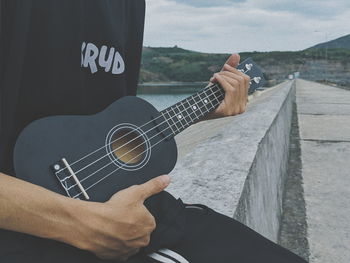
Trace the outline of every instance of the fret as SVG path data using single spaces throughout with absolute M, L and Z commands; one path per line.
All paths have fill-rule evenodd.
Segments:
M 216 101 L 217 104 L 218 102 L 217 106 L 220 102 L 216 94 L 214 92 L 212 95 Z
M 220 87 L 216 85 L 213 85 L 183 100 L 163 111 L 165 117 L 167 121 L 172 129 L 174 135 L 176 135 L 215 109 L 221 102 L 224 97 L 224 93 Z
M 177 132 L 177 133 L 174 134 L 176 134 L 179 133 L 180 131 L 179 127 L 177 126 L 175 120 L 174 122 L 174 117 L 170 114 L 168 110 L 166 110 L 165 113 L 166 114 L 169 116 L 168 120 L 172 127 L 176 128 Z
M 182 109 L 180 108 L 182 112 L 186 112 L 186 118 L 190 119 L 189 120 L 188 123 L 193 123 L 193 118 L 192 120 L 191 115 L 188 111 L 189 106 L 190 107 L 189 103 L 188 105 L 183 104 L 185 103 L 184 101 L 180 101 L 180 103 L 179 107 L 182 107 Z
M 195 96 L 194 99 L 196 105 L 202 117 L 203 115 L 204 117 L 204 114 L 202 110 L 202 108 L 204 105 L 201 101 L 200 97 L 199 96 Z
M 161 114 L 170 128 L 174 136 L 176 134 L 172 127 L 172 126 L 169 121 L 165 116 L 165 113 L 161 112 Z
M 218 86 L 219 93 L 218 97 L 221 98 L 219 100 L 223 99 L 221 100 L 223 100 L 225 96 L 225 94 L 224 90 L 220 87 Z
M 209 102 L 208 97 L 202 92 L 200 93 L 199 94 L 199 95 L 203 103 L 207 113 L 210 112 L 210 111 L 207 106 Z M 201 96 L 204 95 L 204 98 Z
M 207 94 L 208 89 L 207 89 L 203 92 L 205 92 L 205 94 L 207 97 L 212 107 L 211 110 L 214 110 L 216 107 L 213 105 L 212 100 L 210 97 L 212 94 L 207 95 L 209 94 Z
M 219 90 L 219 95 L 217 96 L 218 100 L 218 104 L 220 105 L 222 101 L 223 101 L 225 97 L 225 93 L 221 90 Z
M 172 115 L 172 119 L 177 128 L 178 128 L 179 132 L 181 132 L 184 128 L 181 122 L 182 121 L 179 121 L 178 113 L 174 107 L 171 108 Z
M 170 107 L 162 112 L 163 116 L 164 116 L 173 132 L 174 136 L 176 135 L 203 117 L 208 113 L 214 110 L 221 102 L 224 96 L 224 94 L 219 86 L 215 85 L 207 88 L 202 91 L 187 98 Z
M 175 121 L 176 123 L 181 125 L 180 129 L 182 129 L 182 131 L 185 127 L 182 122 L 183 118 L 183 116 L 179 109 L 175 106 L 177 105 L 175 105 L 171 108 L 174 113 Z
M 185 104 L 186 102 L 188 106 L 186 108 L 190 113 L 190 118 L 191 118 L 193 122 L 197 121 L 197 117 L 198 117 L 194 110 L 193 109 L 193 103 L 192 103 L 188 100 L 193 97 L 192 96 L 190 97 L 185 99 Z
M 211 88 L 213 88 L 213 92 L 212 90 L 210 97 L 214 102 L 214 107 L 216 108 L 219 104 L 220 106 L 220 104 L 224 97 L 224 93 L 220 87 L 216 85 Z
M 180 109 L 178 104 L 175 104 L 175 106 L 179 113 L 178 114 L 178 118 L 180 122 L 183 126 L 185 129 L 188 125 L 189 127 L 189 122 L 186 121 L 186 116 L 184 111 Z
M 199 120 L 201 116 L 198 115 L 196 111 L 198 111 L 198 107 L 195 102 L 194 98 L 193 97 L 195 96 L 190 96 L 192 97 L 188 98 L 188 100 L 191 106 L 191 110 L 192 110 L 195 116 L 195 119 Z M 192 101 L 192 102 L 190 101 L 191 99 Z

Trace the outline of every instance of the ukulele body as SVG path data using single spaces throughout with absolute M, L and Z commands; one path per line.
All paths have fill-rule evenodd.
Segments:
M 169 173 L 176 164 L 177 156 L 177 147 L 172 135 L 166 138 L 169 134 L 169 129 L 162 133 L 166 126 L 160 114 L 151 104 L 137 97 L 124 97 L 111 105 L 102 112 L 91 116 L 57 116 L 40 119 L 26 127 L 17 140 L 14 153 L 14 160 L 15 172 L 17 177 L 63 195 L 69 195 L 55 173 L 55 165 L 59 165 L 61 170 L 65 168 L 61 160 L 65 158 L 69 164 L 87 193 L 90 201 L 104 202 L 117 192 L 132 185 L 141 184 L 157 176 Z M 92 254 L 59 242 L 21 234 L 19 245 L 22 249 L 16 253 L 21 259 L 25 258 L 27 262 L 34 263 L 29 255 L 39 256 L 42 262 L 58 263 L 65 262 L 102 262 Z M 132 134 L 134 138 L 133 148 L 142 142 L 142 151 L 146 152 L 131 165 L 127 165 L 117 158 L 111 150 L 116 135 L 123 141 L 114 149 L 121 148 L 126 142 L 122 139 Z M 67 188 L 73 186 L 69 191 L 72 197 L 80 192 L 79 187 L 75 186 L 71 176 L 67 181 Z M 130 147 L 118 155 L 121 156 L 132 149 Z M 80 194 L 74 198 L 84 199 L 84 195 Z M 85 156 L 83 160 L 74 164 L 78 160 Z M 88 188 L 96 182 L 95 186 Z M 97 150 L 94 154 L 87 155 Z
M 84 195 L 62 160 L 65 159 L 83 187 L 91 201 L 103 202 L 108 200 L 113 194 L 132 185 L 141 184 L 157 176 L 169 173 L 176 164 L 177 156 L 177 148 L 173 136 L 168 136 L 170 130 L 158 111 L 149 103 L 137 97 L 125 97 L 112 104 L 102 112 L 91 116 L 57 116 L 40 119 L 28 125 L 20 135 L 15 145 L 14 158 L 15 173 L 17 177 L 61 194 L 85 200 Z

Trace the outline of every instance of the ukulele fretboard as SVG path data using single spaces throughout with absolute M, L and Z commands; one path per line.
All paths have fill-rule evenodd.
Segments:
M 166 109 L 160 112 L 164 118 L 166 123 L 169 127 L 170 131 L 174 136 L 178 134 L 207 115 L 218 107 L 224 98 L 224 91 L 218 84 L 214 84 L 207 87 L 201 91 L 185 99 Z
M 201 91 L 185 99 L 166 109 L 161 112 L 162 120 L 156 120 L 162 124 L 163 132 L 166 137 L 172 137 L 178 134 L 207 115 L 218 107 L 226 95 L 224 91 L 218 84 L 212 84 Z M 237 66 L 238 70 L 246 74 L 250 77 L 250 88 L 247 94 L 250 94 L 260 87 L 264 85 L 265 81 L 261 70 L 250 57 Z

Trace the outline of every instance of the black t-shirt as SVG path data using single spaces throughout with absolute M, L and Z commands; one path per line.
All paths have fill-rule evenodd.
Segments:
M 0 171 L 9 174 L 13 175 L 12 150 L 16 139 L 21 130 L 33 120 L 51 115 L 92 114 L 102 110 L 117 99 L 123 96 L 136 94 L 142 47 L 145 5 L 145 0 L 1 0 L 0 93 Z
M 45 116 L 75 114 L 91 114 L 100 111 L 119 98 L 126 95 L 135 95 L 136 91 L 142 50 L 145 4 L 144 0 L 0 0 L 0 147 L 0 171 L 14 176 L 12 158 L 15 141 L 21 130 L 32 121 Z M 13 260 L 19 258 L 24 260 L 30 254 L 34 256 L 39 254 L 33 249 L 22 251 L 22 244 L 39 242 L 24 234 L 0 230 L 0 262 L 18 262 Z

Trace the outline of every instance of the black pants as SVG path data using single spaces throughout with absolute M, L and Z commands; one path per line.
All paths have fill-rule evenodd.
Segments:
M 151 237 L 151 243 L 137 255 L 129 259 L 127 263 L 237 263 L 306 263 L 303 259 L 272 242 L 242 224 L 231 218 L 218 213 L 202 205 L 187 205 L 176 199 L 167 192 L 163 192 L 146 200 L 146 205 L 156 219 L 157 226 Z M 50 241 L 12 232 L 0 231 L 0 263 L 53 263 L 105 263 L 106 261 L 97 259 L 94 255 L 54 241 Z
M 147 201 L 146 205 L 156 217 L 157 223 L 157 228 L 151 239 L 151 244 L 141 254 L 127 261 L 132 263 L 145 262 L 182 263 L 188 262 L 193 263 L 266 263 L 303 263 L 307 262 L 296 255 L 272 242 L 262 236 L 244 225 L 231 218 L 218 213 L 202 205 L 184 205 L 181 200 L 177 200 L 168 193 L 164 192 Z

